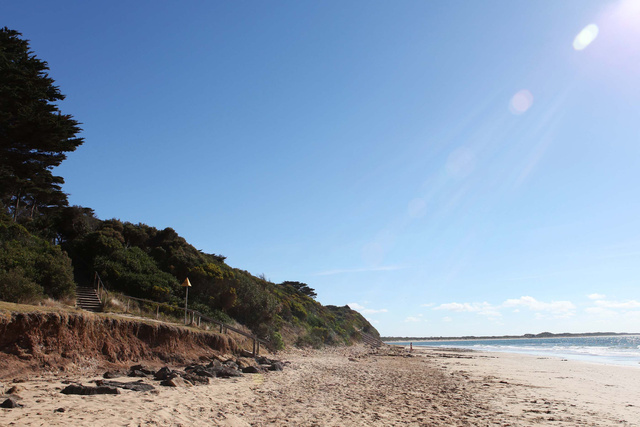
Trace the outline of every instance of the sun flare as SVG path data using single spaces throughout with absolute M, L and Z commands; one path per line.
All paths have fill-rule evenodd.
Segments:
M 573 46 L 575 50 L 579 51 L 583 50 L 591 44 L 597 37 L 599 32 L 599 27 L 595 24 L 589 24 L 576 36 L 573 42 Z

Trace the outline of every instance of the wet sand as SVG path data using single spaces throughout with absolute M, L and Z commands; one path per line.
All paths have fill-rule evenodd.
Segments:
M 430 350 L 417 350 L 409 356 L 407 350 L 386 347 L 376 351 L 363 347 L 318 350 L 292 350 L 276 357 L 289 362 L 284 371 L 253 374 L 234 379 L 213 379 L 210 385 L 181 388 L 162 387 L 150 379 L 143 380 L 156 386 L 155 390 L 144 392 L 124 390 L 118 395 L 78 396 L 60 394 L 65 381 L 78 381 L 86 385 L 98 375 L 33 376 L 20 383 L 3 381 L 2 390 L 16 385 L 24 408 L 0 409 L 0 425 L 132 425 L 203 425 L 244 426 L 250 425 L 305 426 L 358 426 L 415 425 L 440 426 L 523 426 L 537 425 L 576 426 L 640 425 L 640 379 L 640 368 L 609 366 L 513 354 Z M 139 378 L 120 378 L 119 381 L 133 381 Z

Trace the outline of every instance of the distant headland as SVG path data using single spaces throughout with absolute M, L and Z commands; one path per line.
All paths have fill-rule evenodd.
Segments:
M 536 334 L 513 335 L 491 336 L 472 336 L 450 337 L 441 336 L 423 337 L 381 337 L 381 340 L 386 342 L 397 341 L 437 341 L 460 340 L 502 339 L 549 338 L 580 337 L 609 336 L 640 335 L 640 333 L 626 333 L 604 332 L 580 333 L 557 333 L 543 332 Z

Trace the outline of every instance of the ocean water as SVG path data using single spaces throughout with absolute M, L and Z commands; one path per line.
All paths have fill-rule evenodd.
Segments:
M 560 338 L 504 339 L 462 340 L 413 342 L 413 347 L 426 347 L 457 348 L 484 351 L 518 353 L 585 361 L 598 363 L 633 366 L 640 368 L 640 336 L 635 335 L 627 336 L 575 337 Z M 387 342 L 392 344 L 409 346 L 410 342 Z

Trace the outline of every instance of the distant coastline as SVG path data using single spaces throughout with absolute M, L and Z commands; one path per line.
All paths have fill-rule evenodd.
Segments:
M 640 335 L 640 333 L 626 333 L 604 332 L 580 333 L 557 333 L 544 332 L 536 334 L 513 335 L 491 336 L 473 336 L 451 337 L 440 336 L 438 337 L 381 337 L 382 342 L 409 341 L 417 342 L 422 341 L 443 341 L 484 340 L 507 339 L 521 339 L 544 338 L 586 337 L 613 336 L 619 336 Z

